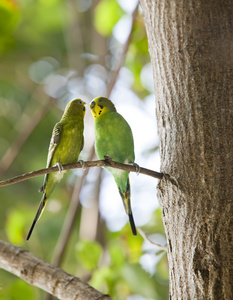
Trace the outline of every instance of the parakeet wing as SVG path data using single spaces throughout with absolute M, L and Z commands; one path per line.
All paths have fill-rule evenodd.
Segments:
M 62 130 L 62 125 L 59 121 L 58 123 L 56 123 L 53 130 L 52 135 L 50 142 L 48 154 L 46 168 L 52 167 L 50 165 L 50 164 L 52 160 L 53 156 L 54 153 L 56 148 L 59 143 L 60 138 Z M 46 173 L 44 180 L 44 182 L 42 186 L 39 190 L 40 192 L 44 191 L 44 188 L 46 184 L 47 180 L 48 173 L 47 175 Z
M 83 149 L 84 145 L 84 136 L 82 136 L 82 141 L 80 149 L 80 153 Z
M 134 143 L 133 139 L 132 132 L 128 124 L 122 116 L 116 112 L 108 112 L 95 121 L 95 133 L 96 145 L 95 143 L 97 155 L 99 159 L 103 159 L 105 155 L 109 155 L 113 160 L 124 163 L 134 162 Z
M 61 124 L 60 122 L 56 124 L 53 130 L 52 137 L 50 142 L 48 154 L 47 163 L 46 168 L 50 167 L 50 164 L 55 150 L 59 142 L 62 130 L 62 122 Z

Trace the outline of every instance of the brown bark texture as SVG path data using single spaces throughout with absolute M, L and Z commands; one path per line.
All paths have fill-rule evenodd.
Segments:
M 51 265 L 35 257 L 30 253 L 23 249 L 2 241 L 0 241 L 0 268 L 10 272 L 21 278 L 27 282 L 38 287 L 51 294 L 57 297 L 57 299 L 76 300 L 111 300 L 110 296 L 103 294 L 78 278 L 67 273 L 62 270 Z
M 160 141 L 161 171 L 166 174 L 158 185 L 158 196 L 163 212 L 163 218 L 168 244 L 168 256 L 170 279 L 170 299 L 233 299 L 233 162 L 233 0 L 227 0 L 141 0 L 145 23 L 147 32 L 155 85 L 156 111 Z

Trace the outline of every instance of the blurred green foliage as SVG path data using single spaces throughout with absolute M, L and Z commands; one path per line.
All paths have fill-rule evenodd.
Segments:
M 109 36 L 112 32 L 113 27 L 124 13 L 117 1 L 113 0 L 101 0 L 96 7 L 95 11 L 94 24 L 95 27 L 99 33 L 105 36 Z
M 19 17 L 19 10 L 17 5 L 15 2 L 6 0 L 2 0 L 0 3 L 0 17 L 1 15 L 0 22 L 0 52 L 3 52 L 9 48 L 14 45 L 14 40 L 12 34 L 14 29 L 17 25 L 17 24 Z
M 94 96 L 90 87 L 94 87 L 88 76 L 89 68 L 96 71 L 96 66 L 101 66 L 104 72 L 98 74 L 97 79 L 106 78 L 102 80 L 106 89 L 106 81 L 122 49 L 122 45 L 112 36 L 112 30 L 116 24 L 126 13 L 116 0 L 87 1 L 35 0 L 1 0 L 0 5 L 0 158 L 0 180 L 45 167 L 49 142 L 54 124 L 59 120 L 66 102 L 74 95 L 78 93 L 90 100 Z M 78 214 L 61 267 L 66 271 L 79 277 L 103 292 L 111 294 L 113 299 L 125 299 L 129 296 L 140 295 L 142 299 L 168 299 L 168 271 L 166 255 L 158 256 L 162 253 L 156 249 L 148 251 L 140 235 L 136 238 L 132 236 L 128 224 L 119 232 L 110 232 L 103 222 L 97 227 L 100 237 L 89 239 L 82 236 L 80 229 L 82 210 L 81 205 Z M 49 262 L 53 257 L 55 248 L 73 191 L 73 183 L 80 178 L 83 172 L 75 171 L 68 174 L 55 190 L 40 221 L 29 242 L 24 241 L 41 197 L 37 192 L 43 181 L 41 176 L 16 184 L 0 188 L 0 238 L 27 249 L 37 256 Z M 125 65 L 133 74 L 132 90 L 142 99 L 151 93 L 143 87 L 140 78 L 142 67 L 149 62 L 148 48 L 142 14 L 138 13 L 132 34 L 130 47 L 126 56 Z M 0 300 L 17 299 L 43 299 L 45 293 L 0 269 Z M 161 210 L 157 208 L 148 224 L 143 228 L 147 234 L 157 233 L 165 236 L 161 216 Z M 151 273 L 142 266 L 141 259 L 145 253 L 157 259 Z M 43 107 L 48 107 L 39 119 L 31 133 L 21 146 L 18 140 L 22 141 L 27 131 Z M 14 145 L 15 157 L 7 168 L 3 169 L 12 154 L 9 150 Z M 87 157 L 88 148 L 83 151 L 82 157 Z M 98 195 L 92 197 L 97 199 Z

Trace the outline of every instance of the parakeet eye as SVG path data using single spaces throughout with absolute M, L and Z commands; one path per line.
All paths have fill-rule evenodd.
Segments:
M 82 105 L 82 101 L 80 99 L 78 103 L 81 105 Z

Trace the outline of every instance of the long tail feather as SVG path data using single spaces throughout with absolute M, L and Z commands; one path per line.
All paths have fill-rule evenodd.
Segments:
M 135 225 L 132 213 L 128 215 L 129 217 L 129 219 L 132 231 L 133 235 L 137 236 L 136 226 Z
M 46 194 L 44 193 L 42 198 L 41 200 L 35 216 L 30 229 L 28 234 L 26 240 L 29 240 L 30 237 L 36 223 L 42 214 L 44 209 L 47 202 Z
M 131 227 L 133 235 L 137 235 L 136 227 L 134 221 L 132 212 L 131 208 L 130 195 L 130 185 L 129 178 L 128 176 L 127 183 L 127 187 L 126 191 L 122 193 L 119 187 L 119 192 L 121 196 L 124 206 L 125 210 L 129 217 L 129 220 Z

